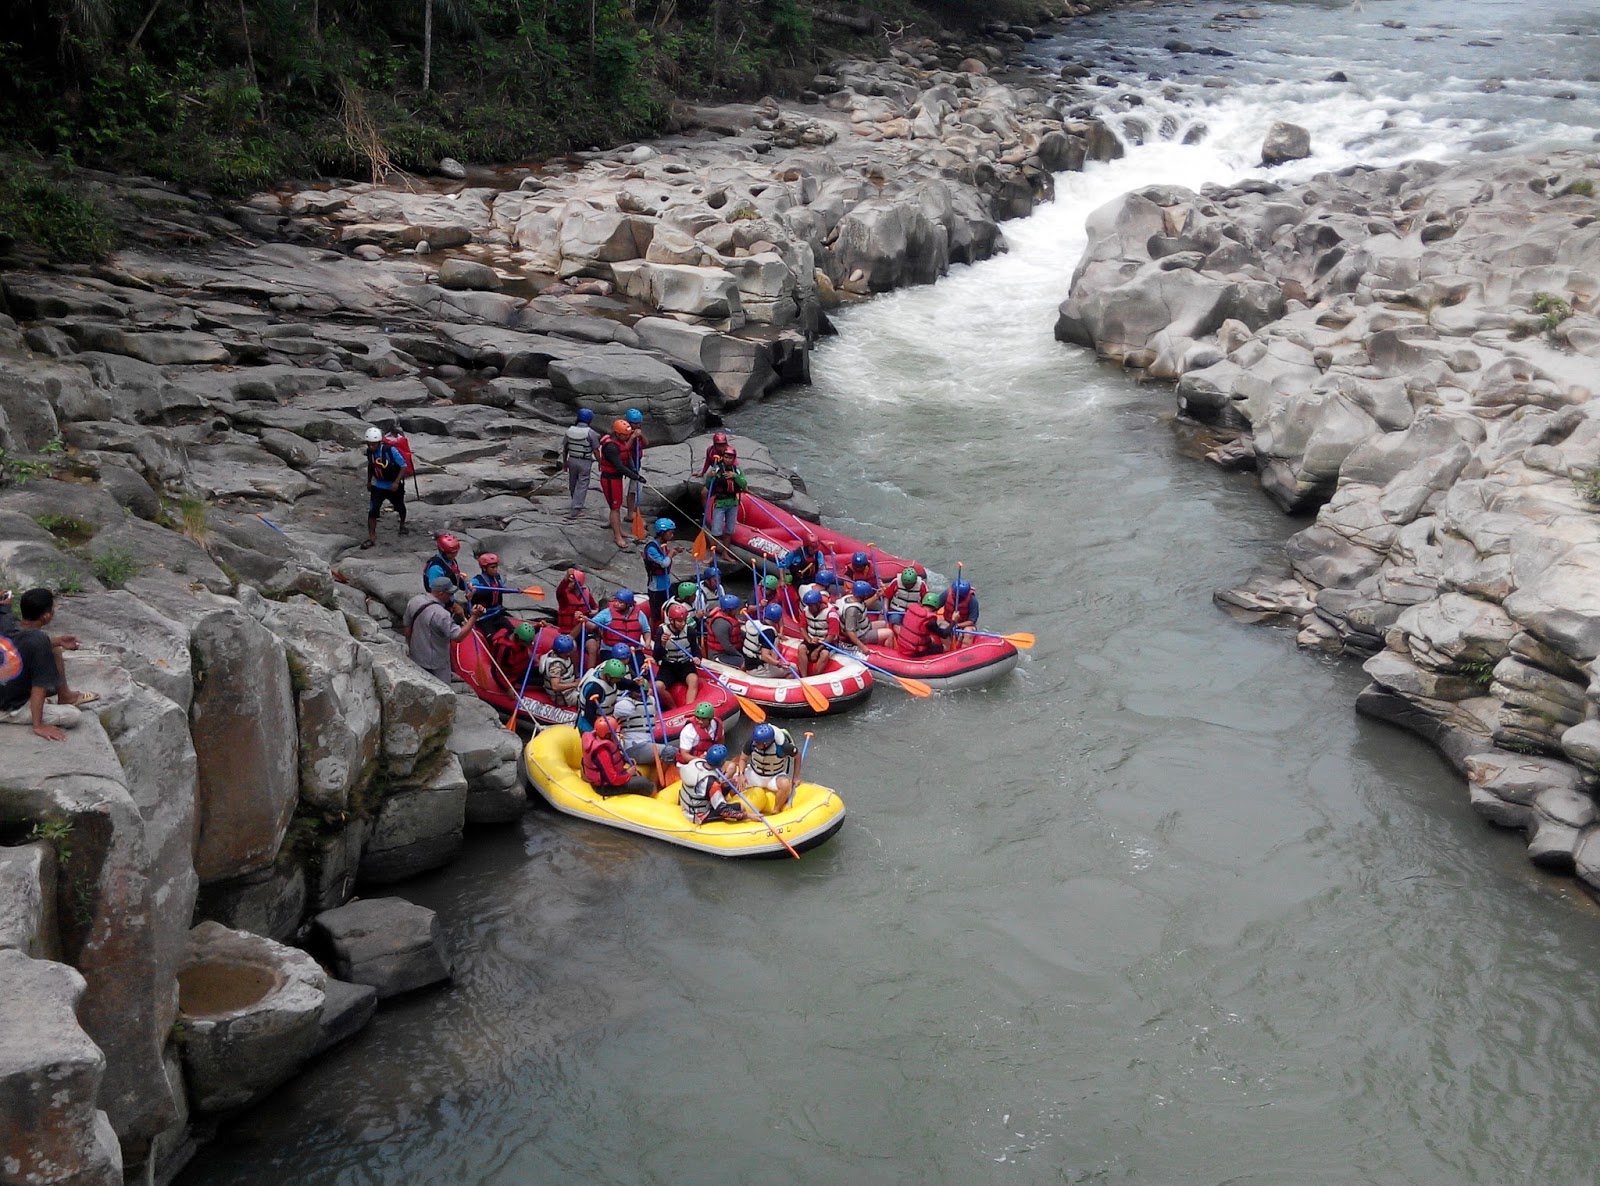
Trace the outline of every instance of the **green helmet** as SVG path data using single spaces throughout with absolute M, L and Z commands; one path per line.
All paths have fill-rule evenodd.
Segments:
M 902 586 L 908 589 L 912 588 L 917 584 L 918 576 L 914 568 L 908 567 L 901 572 L 899 579 Z
M 922 598 L 922 603 L 925 607 L 934 608 L 938 608 L 942 603 L 942 599 L 940 595 L 936 593 L 930 592 Z
M 770 592 L 776 590 L 779 585 L 779 578 L 775 575 L 769 575 L 764 578 L 763 583 L 764 589 Z
M 535 639 L 537 633 L 535 627 L 530 623 L 524 622 L 517 625 L 514 632 L 515 637 L 520 641 L 524 643 L 532 643 Z
M 696 585 L 692 582 L 686 581 L 679 584 L 676 591 L 678 599 L 685 601 L 689 601 L 695 596 L 696 590 Z
M 602 675 L 609 679 L 615 680 L 625 677 L 627 673 L 626 665 L 621 660 L 615 659 L 608 659 L 601 666 L 600 670 Z
M 698 719 L 708 721 L 712 719 L 715 715 L 715 709 L 709 702 L 700 702 L 695 707 L 693 715 Z

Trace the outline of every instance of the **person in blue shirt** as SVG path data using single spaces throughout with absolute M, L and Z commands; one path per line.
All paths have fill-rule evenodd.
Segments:
M 939 614 L 953 627 L 959 629 L 975 629 L 978 623 L 980 614 L 979 599 L 973 586 L 965 579 L 959 578 L 952 583 L 943 596 Z
M 378 520 L 382 506 L 386 502 L 393 506 L 399 517 L 399 535 L 405 535 L 407 530 L 407 509 L 405 503 L 404 477 L 406 466 L 405 459 L 397 447 L 385 441 L 381 430 L 375 426 L 367 429 L 365 436 L 366 475 L 369 498 L 369 509 L 367 522 L 368 536 L 361 546 L 365 550 L 375 546 Z
M 460 540 L 451 533 L 442 532 L 435 536 L 438 550 L 425 564 L 423 576 L 424 592 L 431 591 L 435 579 L 442 576 L 448 579 L 457 591 L 469 593 L 469 584 L 456 559 L 460 551 Z
M 654 538 L 646 545 L 643 558 L 647 576 L 647 590 L 650 607 L 650 617 L 653 622 L 661 622 L 663 607 L 672 594 L 674 583 L 672 571 L 673 557 L 681 553 L 681 548 L 671 546 L 674 536 L 675 526 L 671 519 L 661 518 L 656 521 Z
M 515 628 L 516 624 L 506 612 L 503 603 L 502 581 L 499 568 L 500 560 L 496 553 L 485 552 L 478 557 L 480 573 L 471 578 L 470 604 L 483 607 L 483 612 L 479 620 L 479 626 L 486 635 Z

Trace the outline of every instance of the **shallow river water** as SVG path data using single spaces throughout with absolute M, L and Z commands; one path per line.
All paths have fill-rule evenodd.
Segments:
M 847 312 L 816 358 L 816 386 L 783 394 L 734 421 L 803 471 L 830 521 L 947 573 L 960 561 L 982 590 L 986 623 L 1040 636 L 1014 677 L 987 689 L 918 701 L 881 689 L 863 712 L 818 724 L 807 772 L 841 790 L 851 814 L 838 837 L 802 860 L 733 866 L 535 811 L 519 827 L 476 834 L 464 860 L 401 891 L 441 912 L 460 965 L 454 988 L 384 1008 L 370 1029 L 225 1133 L 186 1172 L 183 1185 L 408 1183 L 1562 1183 L 1591 1181 L 1600 1038 L 1592 975 L 1600 917 L 1575 884 L 1536 873 L 1517 840 L 1477 821 L 1455 776 L 1420 742 L 1352 714 L 1359 669 L 1295 651 L 1290 635 L 1232 623 L 1209 600 L 1295 530 L 1253 487 L 1196 459 L 1170 421 L 1170 390 L 1141 385 L 1050 338 L 1090 210 L 1119 192 L 1156 181 L 1195 185 L 1242 176 L 1272 117 L 1310 126 L 1322 166 L 1481 150 L 1492 133 L 1525 143 L 1586 141 L 1600 122 L 1585 61 L 1600 65 L 1600 26 L 1584 4 L 1268 4 L 1235 35 L 1208 29 L 1218 5 L 1132 9 L 1081 26 L 1112 45 L 1225 44 L 1240 51 L 1230 89 L 1198 85 L 1224 59 L 1200 61 L 1194 87 L 1129 114 L 1208 124 L 1200 146 L 1147 143 L 1116 164 L 1061 178 L 1058 202 L 1008 229 L 1010 255 Z M 1531 80 L 1485 96 L 1475 88 L 1492 73 Z M 1340 92 L 1315 80 L 1338 65 L 1355 81 Z

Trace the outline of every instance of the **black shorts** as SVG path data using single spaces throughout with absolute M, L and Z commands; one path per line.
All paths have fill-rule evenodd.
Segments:
M 663 682 L 669 685 L 687 682 L 688 676 L 695 672 L 695 664 L 680 659 L 668 659 L 661 662 L 659 668 L 659 673 Z
M 406 516 L 404 483 L 398 483 L 392 490 L 382 490 L 375 487 L 369 489 L 369 518 L 377 518 L 383 505 L 386 501 L 395 508 L 402 519 Z

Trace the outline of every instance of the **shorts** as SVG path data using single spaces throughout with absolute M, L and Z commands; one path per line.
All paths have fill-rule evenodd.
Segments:
M 777 779 L 790 777 L 790 775 L 784 774 L 765 776 L 746 769 L 746 780 L 747 786 L 771 790 L 777 790 Z
M 713 506 L 708 523 L 708 530 L 710 534 L 719 537 L 725 537 L 731 535 L 737 523 L 738 504 L 726 506 Z
M 628 757 L 643 769 L 652 764 L 658 755 L 662 762 L 669 767 L 676 767 L 678 753 L 676 745 L 644 742 L 630 747 L 625 751 Z
M 682 683 L 686 683 L 689 676 L 695 673 L 695 665 L 680 659 L 668 659 L 661 662 L 659 666 L 659 673 L 663 682 L 668 685 Z
M 369 518 L 378 518 L 382 505 L 386 502 L 393 506 L 402 519 L 406 517 L 405 497 L 403 484 L 397 484 L 392 490 L 382 490 L 375 487 L 369 490 Z
M 600 487 L 608 507 L 613 510 L 621 509 L 624 498 L 623 489 L 624 485 L 622 477 L 604 477 L 600 478 Z

